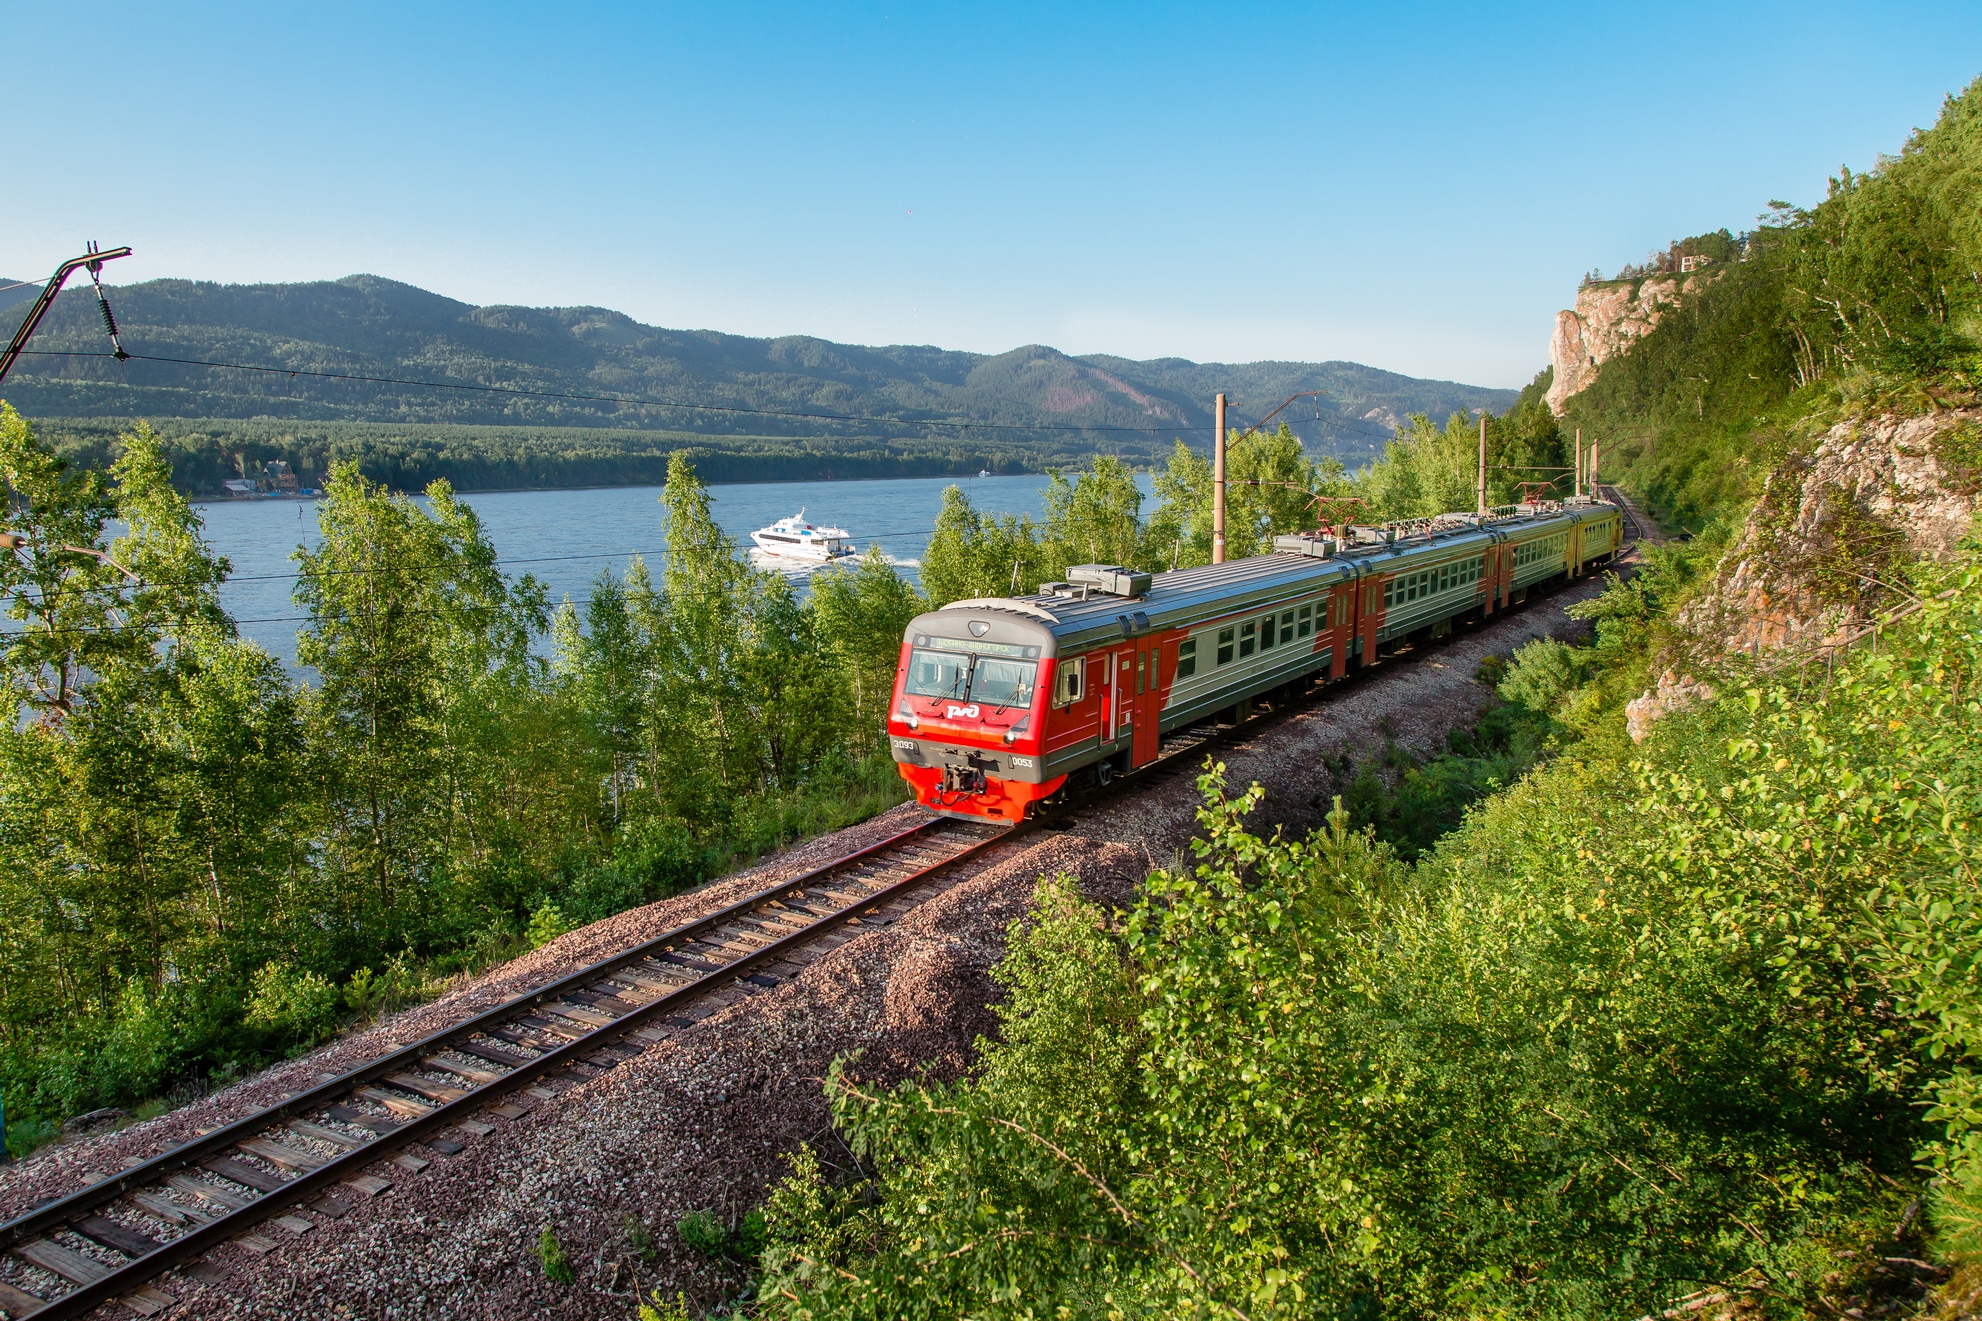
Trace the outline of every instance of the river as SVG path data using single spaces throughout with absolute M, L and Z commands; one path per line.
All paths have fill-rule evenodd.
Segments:
M 461 496 L 479 515 L 504 568 L 513 578 L 528 572 L 547 585 L 551 601 L 582 601 L 602 570 L 623 571 L 630 556 L 643 555 L 656 570 L 664 548 L 659 486 L 481 493 Z M 1048 480 L 1040 475 L 967 478 L 936 478 L 715 485 L 708 488 L 717 522 L 747 550 L 750 532 L 804 509 L 810 522 L 846 527 L 862 550 L 877 542 L 904 575 L 914 582 L 947 486 L 959 484 L 981 511 L 1040 516 Z M 220 591 L 223 605 L 237 620 L 243 633 L 295 670 L 297 630 L 306 619 L 292 598 L 296 579 L 293 551 L 319 543 L 315 502 L 269 499 L 217 501 L 198 505 L 210 544 L 232 562 L 233 575 Z M 1148 497 L 1150 476 L 1140 473 L 1138 482 Z

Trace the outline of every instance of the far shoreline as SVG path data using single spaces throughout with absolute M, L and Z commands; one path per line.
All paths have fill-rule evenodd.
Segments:
M 896 481 L 948 481 L 956 483 L 974 481 L 980 478 L 1047 477 L 1055 470 L 880 477 L 828 478 L 793 477 L 704 483 L 705 489 L 778 484 L 853 484 Z M 453 488 L 454 494 L 463 496 L 493 494 L 566 492 L 571 491 L 664 490 L 666 483 L 634 483 L 486 488 Z M 295 505 L 319 503 L 323 495 L 303 496 L 260 495 L 242 496 L 185 494 L 189 503 L 197 505 L 222 504 L 250 504 Z M 1154 468 L 1129 464 L 1132 473 L 1154 472 Z M 1082 470 L 1069 468 L 1058 470 L 1069 473 Z M 422 491 L 407 491 L 411 495 L 421 495 Z

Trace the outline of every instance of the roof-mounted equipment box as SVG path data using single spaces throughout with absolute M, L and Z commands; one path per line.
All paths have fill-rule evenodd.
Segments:
M 1069 567 L 1066 572 L 1067 579 L 1073 584 L 1083 584 L 1096 589 L 1102 593 L 1127 598 L 1137 598 L 1147 594 L 1151 586 L 1151 574 L 1132 571 L 1122 566 L 1089 564 Z
M 1324 559 L 1334 557 L 1339 545 L 1334 537 L 1302 533 L 1276 536 L 1273 547 L 1276 552 L 1293 553 L 1308 557 Z

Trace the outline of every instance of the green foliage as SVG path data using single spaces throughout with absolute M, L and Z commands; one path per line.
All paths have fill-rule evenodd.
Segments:
M 1571 399 L 1564 421 L 1604 444 L 1604 470 L 1650 497 L 1653 513 L 1692 528 L 1739 515 L 1780 461 L 1803 446 L 1808 433 L 1846 413 L 1879 408 L 1926 411 L 1982 383 L 1982 188 L 1982 82 L 1946 102 L 1939 121 L 1865 174 L 1842 169 L 1824 201 L 1808 211 L 1774 202 L 1737 261 L 1707 268 L 1650 333 L 1604 365 L 1594 384 Z
M 1587 671 L 1589 656 L 1584 650 L 1553 640 L 1539 639 L 1514 650 L 1511 666 L 1497 687 L 1498 694 L 1508 702 L 1520 703 L 1537 712 L 1549 712 L 1572 690 L 1581 684 Z
M 1455 412 L 1440 429 L 1424 414 L 1412 415 L 1377 461 L 1357 477 L 1354 493 L 1364 501 L 1359 521 L 1424 517 L 1476 507 L 1478 499 L 1480 420 Z M 1525 483 L 1544 483 L 1541 498 L 1560 498 L 1571 493 L 1571 447 L 1543 399 L 1550 376 L 1545 372 L 1523 390 L 1515 406 L 1501 416 L 1485 415 L 1489 506 L 1515 503 L 1523 497 Z
M 960 488 L 950 487 L 922 568 L 922 579 L 931 603 L 1031 591 L 1079 563 L 1117 563 L 1156 572 L 1211 563 L 1214 486 L 1212 459 L 1179 441 L 1152 482 L 1159 505 L 1145 517 L 1132 473 L 1120 460 L 1104 456 L 1071 478 L 1053 473 L 1042 521 L 979 512 Z M 1227 454 L 1226 545 L 1228 560 L 1271 553 L 1274 537 L 1323 525 L 1422 516 L 1473 507 L 1476 501 L 1478 424 L 1456 413 L 1441 431 L 1416 414 L 1376 462 L 1352 477 L 1335 457 L 1311 458 L 1292 429 L 1229 433 Z M 1547 381 L 1538 378 L 1504 416 L 1487 418 L 1490 499 L 1499 504 L 1519 498 L 1522 479 L 1548 481 L 1566 460 L 1562 437 L 1542 397 Z
M 567 1259 L 563 1248 L 551 1227 L 546 1226 L 539 1236 L 536 1247 L 540 1265 L 546 1280 L 552 1283 L 568 1285 L 575 1283 L 576 1276 Z
M 1410 870 L 1339 808 L 1312 839 L 1259 838 L 1243 827 L 1259 789 L 1232 801 L 1209 776 L 1194 869 L 1156 873 L 1134 911 L 1110 920 L 1060 882 L 1043 884 L 1033 918 L 1010 932 L 1001 1033 L 963 1083 L 872 1090 L 837 1069 L 828 1085 L 837 1121 L 875 1181 L 837 1190 L 800 1162 L 771 1198 L 761 1308 L 785 1316 L 1442 1314 L 1625 1317 L 1656 1314 L 1704 1287 L 1737 1289 L 1770 1316 L 1831 1311 L 1862 1280 L 1925 1182 L 1922 1163 L 1945 1176 L 1927 1203 L 1943 1250 L 1973 1253 L 1982 1149 L 1982 1018 L 1971 985 L 1982 939 L 1972 856 L 1982 781 L 1982 569 L 1972 559 L 1926 585 L 1915 613 L 1838 667 L 1827 690 L 1793 672 L 1755 681 L 1705 710 L 1666 718 L 1642 747 L 1594 736 L 1478 805 Z M 1573 683 L 1594 659 L 1636 656 L 1688 579 L 1686 554 L 1675 551 L 1642 585 L 1612 584 L 1591 651 L 1527 648 L 1501 679 L 1512 711 L 1575 706 Z
M 544 900 L 532 914 L 526 930 L 526 938 L 531 949 L 539 948 L 559 938 L 574 928 L 549 900 Z
M 664 1298 L 660 1290 L 655 1288 L 647 1301 L 640 1302 L 637 1309 L 636 1321 L 692 1321 L 692 1315 L 686 1295 L 680 1292 L 676 1293 L 673 1299 Z
M 694 1211 L 677 1221 L 676 1230 L 683 1244 L 692 1250 L 713 1257 L 727 1256 L 730 1244 L 730 1235 L 718 1219 L 707 1210 Z
M 886 707 L 891 696 L 903 636 L 910 621 L 930 603 L 894 571 L 876 544 L 855 566 L 813 576 L 811 608 L 821 649 L 848 684 L 854 724 L 850 737 L 858 750 L 871 753 L 885 750 Z
M 917 595 L 873 558 L 807 607 L 784 580 L 752 572 L 709 518 L 706 492 L 680 458 L 665 497 L 672 547 L 657 583 L 637 561 L 578 612 L 559 612 L 548 662 L 533 647 L 552 620 L 538 585 L 504 577 L 475 515 L 437 483 L 424 504 L 386 492 L 348 465 L 334 472 L 321 511 L 324 542 L 304 560 L 300 598 L 311 614 L 301 651 L 315 682 L 294 685 L 272 658 L 236 637 L 215 593 L 228 568 L 203 542 L 198 515 L 173 489 L 156 435 L 133 430 L 111 474 L 78 472 L 53 455 L 17 414 L 0 409 L 1 522 L 27 544 L 0 554 L 0 589 L 14 622 L 0 641 L 0 686 L 18 716 L 0 732 L 0 1071 L 18 1132 L 34 1134 L 71 1113 L 178 1091 L 199 1074 L 232 1076 L 327 1036 L 343 1017 L 389 1013 L 575 926 L 675 892 L 798 837 L 855 822 L 906 797 L 876 737 L 892 655 Z
M 1339 460 L 1309 458 L 1292 430 L 1284 424 L 1273 431 L 1230 432 L 1227 450 L 1226 558 L 1230 560 L 1269 552 L 1274 536 L 1316 526 L 1320 520 L 1315 497 L 1342 497 L 1352 493 Z M 1188 567 L 1211 563 L 1214 470 L 1210 458 L 1178 442 L 1153 486 L 1163 503 L 1148 527 L 1148 564 L 1154 568 Z
M 932 608 L 957 600 L 1035 592 L 1042 581 L 1052 580 L 1057 570 L 1045 563 L 1037 532 L 1029 517 L 1006 516 L 1002 519 L 978 511 L 960 487 L 947 487 L 933 534 L 923 556 L 920 578 Z
M 864 1180 L 835 1187 L 826 1180 L 815 1151 L 803 1144 L 785 1157 L 789 1171 L 771 1190 L 759 1213 L 764 1235 L 763 1260 L 767 1281 L 794 1272 L 809 1276 L 851 1259 L 858 1250 L 871 1247 L 875 1231 L 867 1202 L 873 1186 Z
M 244 1021 L 251 1027 L 259 1028 L 296 1042 L 311 1043 L 326 1034 L 336 1023 L 340 994 L 322 974 L 308 970 L 297 970 L 287 963 L 272 961 L 263 965 L 251 979 Z
M 1078 474 L 1071 482 L 1059 471 L 1052 472 L 1044 498 L 1043 553 L 1048 574 L 1056 577 L 1073 564 L 1093 564 L 1138 566 L 1147 563 L 1140 516 L 1142 496 L 1135 484 L 1133 471 L 1116 456 L 1097 456 L 1089 471 Z

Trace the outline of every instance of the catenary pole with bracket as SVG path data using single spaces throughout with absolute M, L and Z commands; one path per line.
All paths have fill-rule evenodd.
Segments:
M 131 255 L 132 248 L 121 247 L 99 252 L 91 242 L 89 252 L 64 262 L 58 267 L 16 331 L 4 351 L 0 353 L 0 382 L 4 380 L 70 275 L 78 269 L 88 268 L 94 280 L 100 271 L 101 263 Z M 100 280 L 96 280 L 98 297 L 119 358 L 126 356 L 122 349 L 102 291 Z

